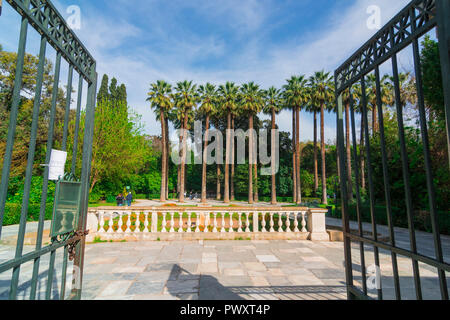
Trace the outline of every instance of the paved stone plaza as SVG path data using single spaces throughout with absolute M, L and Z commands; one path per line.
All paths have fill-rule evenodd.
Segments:
M 128 242 L 87 244 L 82 298 L 86 300 L 97 299 L 112 299 L 116 300 L 133 299 L 198 299 L 203 300 L 218 299 L 233 300 L 252 299 L 315 300 L 346 299 L 343 242 L 280 241 L 209 241 L 153 242 Z M 399 256 L 398 260 L 402 299 L 415 299 L 415 295 L 412 265 L 409 259 Z M 421 281 L 425 299 L 440 299 L 439 283 L 436 269 L 420 263 Z M 381 249 L 380 258 L 384 299 L 394 299 L 394 289 L 391 254 Z M 33 262 L 22 265 L 19 286 L 19 299 L 29 299 Z M 57 300 L 60 296 L 62 269 L 62 250 L 58 250 L 56 258 L 55 271 L 51 296 Z M 41 257 L 38 291 L 38 298 L 44 298 L 47 285 L 47 271 L 49 263 L 49 254 Z M 419 253 L 430 256 L 434 256 L 433 240 L 430 233 L 417 232 Z M 360 258 L 359 245 L 354 244 L 352 255 L 356 283 L 361 287 Z M 11 276 L 11 272 L 0 274 L 0 300 L 7 299 Z M 14 257 L 15 246 L 11 245 L 0 245 L 0 264 Z M 407 229 L 396 229 L 398 245 L 407 249 L 409 245 Z M 445 261 L 449 262 L 450 252 L 450 237 L 442 236 Z M 373 247 L 365 246 L 366 267 L 374 264 Z M 5 234 L 13 234 L 16 230 L 16 226 L 4 228 Z M 328 219 L 327 225 L 340 225 L 340 220 Z M 379 226 L 379 232 L 385 236 L 388 228 Z M 33 251 L 34 246 L 25 246 L 24 253 Z M 31 232 L 36 228 L 31 222 L 26 229 Z M 67 283 L 69 289 L 71 286 L 71 276 L 69 271 Z M 376 290 L 369 292 L 376 298 Z M 73 267 L 70 263 L 68 271 Z

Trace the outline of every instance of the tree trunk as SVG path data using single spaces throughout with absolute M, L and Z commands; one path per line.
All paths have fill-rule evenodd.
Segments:
M 318 164 L 318 160 L 317 131 L 317 113 L 318 112 L 314 111 L 314 196 L 317 197 L 317 193 L 319 188 L 319 181 Z
M 186 115 L 183 120 L 183 138 L 182 145 L 181 166 L 181 170 L 180 174 L 181 184 L 180 189 L 179 202 L 183 203 L 185 200 L 185 195 L 184 197 L 185 190 L 186 170 L 186 165 L 187 139 L 187 131 L 186 131 L 188 119 Z
M 351 128 L 350 123 L 350 102 L 346 102 L 346 140 L 347 162 L 347 168 L 348 190 L 348 199 L 350 202 L 353 198 L 353 191 L 352 170 L 351 152 L 350 133 Z
M 271 144 L 271 153 L 272 175 L 272 188 L 271 193 L 272 197 L 271 204 L 276 206 L 277 202 L 277 198 L 276 177 L 276 136 L 275 132 L 276 128 L 276 115 L 275 110 L 276 109 L 272 108 L 272 123 Z
M 216 198 L 219 202 L 222 198 L 221 193 L 221 182 L 220 178 L 221 172 L 220 164 L 217 164 L 217 187 Z
M 300 109 L 298 106 L 296 109 L 296 165 L 297 195 L 297 204 L 301 204 L 302 200 L 301 190 L 300 167 Z
M 167 149 L 166 158 L 167 162 L 166 163 L 166 198 L 168 201 L 169 197 L 169 178 L 170 170 L 169 172 L 170 166 L 170 148 L 169 129 L 169 122 L 167 116 L 165 120 L 166 141 L 166 145 Z
M 255 162 L 253 166 L 254 174 L 253 172 L 254 178 L 254 187 L 253 185 L 254 193 L 254 201 L 255 203 L 259 202 L 259 198 L 258 183 L 258 164 L 256 163 Z
M 166 138 L 166 134 L 165 123 L 166 125 L 165 116 L 163 110 L 161 110 L 160 113 L 161 128 L 162 138 L 162 152 L 161 173 L 161 184 L 160 201 L 165 203 L 166 199 L 166 186 L 167 178 L 166 180 L 167 170 L 167 157 Z
M 203 162 L 202 167 L 203 165 L 202 172 L 202 191 L 201 200 L 202 204 L 207 202 L 207 152 L 209 136 L 209 120 L 210 118 L 208 114 L 206 117 L 206 125 L 204 143 L 203 158 Z
M 231 149 L 231 144 L 229 130 L 231 130 L 231 112 L 228 112 L 227 117 L 227 122 L 226 143 L 226 148 L 225 167 L 224 188 L 224 202 L 229 204 L 230 200 L 230 189 L 229 191 L 230 173 L 229 168 Z
M 249 128 L 250 132 L 249 137 L 249 188 L 248 186 L 249 196 L 248 194 L 249 199 L 248 200 L 249 204 L 253 204 L 254 203 L 253 194 L 253 125 L 253 115 L 249 115 Z
M 181 164 L 178 164 L 177 167 L 177 186 L 178 198 L 181 191 Z M 181 160 L 182 141 L 183 139 L 181 133 L 179 137 L 179 142 L 178 151 L 180 159 Z
M 364 134 L 365 126 L 365 122 L 363 114 L 361 116 L 361 133 L 360 148 L 360 152 L 361 172 L 361 186 L 364 191 L 366 189 L 365 170 L 365 159 L 364 152 L 365 148 L 364 146 L 365 132 Z
M 373 108 L 372 115 L 373 113 L 372 120 L 372 131 L 373 137 L 378 131 L 377 124 L 378 120 L 377 122 L 377 116 L 376 105 L 375 103 Z
M 230 185 L 231 201 L 235 201 L 235 191 L 234 187 L 235 169 L 235 149 L 234 134 L 233 137 L 231 140 L 231 180 Z M 233 114 L 232 116 L 232 120 L 231 127 L 233 132 L 234 132 L 235 126 L 235 119 Z
M 327 190 L 326 167 L 326 149 L 325 142 L 324 121 L 324 106 L 322 103 L 321 108 L 321 145 L 322 167 L 322 200 L 323 204 L 327 205 L 328 203 Z
M 297 164 L 296 155 L 296 116 L 295 109 L 293 109 L 293 115 L 292 120 L 293 118 L 292 129 L 292 136 L 293 156 L 293 178 L 292 176 L 293 182 L 293 202 L 297 204 L 297 179 L 296 166 L 297 168 L 296 162 Z

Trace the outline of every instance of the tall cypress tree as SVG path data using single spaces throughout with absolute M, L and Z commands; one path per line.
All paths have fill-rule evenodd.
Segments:
M 108 76 L 105 74 L 102 79 L 101 85 L 97 96 L 97 101 L 100 102 L 103 100 L 108 99 L 109 97 L 109 92 L 108 88 L 109 80 Z
M 119 100 L 118 99 L 118 93 L 117 80 L 116 78 L 112 78 L 111 83 L 109 89 L 110 94 L 110 98 L 115 101 Z

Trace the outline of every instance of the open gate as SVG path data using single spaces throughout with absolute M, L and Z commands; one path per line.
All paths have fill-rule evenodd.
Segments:
M 449 0 L 414 0 L 399 13 L 335 72 L 337 105 L 338 109 L 337 120 L 337 130 L 343 217 L 346 276 L 349 299 L 361 299 L 370 298 L 367 286 L 367 267 L 365 261 L 369 247 L 373 254 L 376 267 L 380 268 L 380 250 L 388 252 L 391 256 L 395 298 L 402 299 L 398 261 L 399 256 L 411 259 L 414 281 L 415 297 L 419 300 L 423 299 L 419 262 L 438 270 L 440 295 L 443 300 L 448 300 L 446 273 L 450 271 L 450 266 L 444 258 L 436 207 L 435 186 L 430 156 L 430 149 L 422 79 L 419 38 L 436 27 L 439 45 L 445 101 L 447 142 L 450 154 L 450 6 Z M 398 54 L 405 51 L 412 44 L 418 112 L 423 149 L 426 183 L 423 191 L 428 193 L 429 211 L 431 222 L 435 257 L 423 255 L 418 250 L 414 223 L 413 196 L 411 192 L 410 170 L 412 170 L 405 142 L 405 126 L 402 107 L 398 63 Z M 390 198 L 390 179 L 387 154 L 389 146 L 386 142 L 383 121 L 384 111 L 381 97 L 380 66 L 390 60 L 392 67 L 393 90 L 395 95 L 395 108 L 397 116 L 406 210 L 409 228 L 409 247 L 401 246 L 397 244 L 392 211 L 393 204 Z M 374 178 L 371 148 L 368 124 L 364 126 L 364 154 L 367 164 L 368 189 L 372 230 L 369 236 L 363 232 L 360 175 L 358 157 L 354 106 L 356 102 L 352 94 L 347 95 L 348 90 L 353 91 L 356 85 L 361 87 L 359 101 L 362 111 L 362 122 L 368 123 L 368 103 L 366 94 L 367 74 L 374 72 L 376 87 L 376 112 L 379 119 L 379 139 L 381 151 L 382 175 Z M 389 236 L 389 241 L 381 241 L 378 237 L 375 213 L 376 198 L 374 192 L 374 179 L 383 179 Z M 353 149 L 352 155 L 353 169 L 356 182 L 348 181 L 348 168 L 346 147 L 346 140 L 344 135 L 344 99 L 349 99 L 351 118 L 345 121 L 350 123 Z M 349 193 L 355 191 L 358 222 L 358 232 L 352 231 L 350 226 Z M 358 244 L 360 253 L 360 265 L 355 265 L 352 256 L 352 250 L 358 250 Z M 356 269 L 361 273 L 361 281 L 357 287 L 354 274 Z M 377 288 L 376 295 L 379 300 L 384 298 L 382 286 Z
M 26 49 L 27 33 L 29 26 L 33 27 L 41 37 L 31 129 L 20 221 L 14 258 L 0 264 L 0 275 L 10 274 L 9 289 L 7 297 L 12 300 L 17 299 L 22 265 L 32 264 L 32 274 L 28 283 L 27 295 L 31 299 L 80 299 L 84 258 L 84 238 L 88 204 L 95 108 L 97 75 L 95 61 L 50 1 L 46 0 L 5 0 L 21 17 L 20 35 L 14 84 L 6 146 L 1 178 L 0 193 L 0 238 L 2 233 L 8 190 L 18 115 L 21 102 L 21 95 Z M 48 138 L 41 201 L 36 245 L 33 251 L 24 254 L 24 244 L 30 196 L 30 189 L 33 173 L 33 167 L 35 160 L 36 140 L 41 103 L 41 97 L 47 44 L 51 45 L 56 51 L 53 88 L 58 88 L 62 58 L 68 63 L 68 78 L 62 146 L 62 151 L 67 151 L 67 146 L 73 75 L 75 71 L 79 76 L 76 121 L 73 145 L 71 172 L 65 182 L 77 184 L 79 195 L 76 199 L 78 217 L 74 229 L 54 236 L 47 246 L 43 246 L 44 222 L 49 182 L 49 164 L 54 143 L 55 121 L 58 90 L 52 90 L 51 106 L 49 118 Z M 75 178 L 77 164 L 79 139 L 78 135 L 80 127 L 84 123 L 84 136 L 83 140 L 81 177 Z M 61 279 L 57 281 L 58 287 L 56 296 L 54 283 L 56 252 L 63 253 Z M 73 260 L 73 284 L 71 293 L 66 295 L 66 283 L 69 260 Z M 80 121 L 82 112 L 81 108 L 82 88 L 87 85 L 87 102 L 84 121 Z M 40 266 L 44 257 L 49 260 L 47 270 L 40 273 Z

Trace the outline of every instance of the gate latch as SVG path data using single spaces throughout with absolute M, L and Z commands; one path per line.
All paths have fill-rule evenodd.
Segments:
M 74 233 L 72 237 L 71 242 L 68 247 L 69 259 L 69 261 L 73 261 L 75 259 L 76 253 L 76 247 L 81 240 L 89 234 L 89 230 L 85 231 L 78 231 Z

